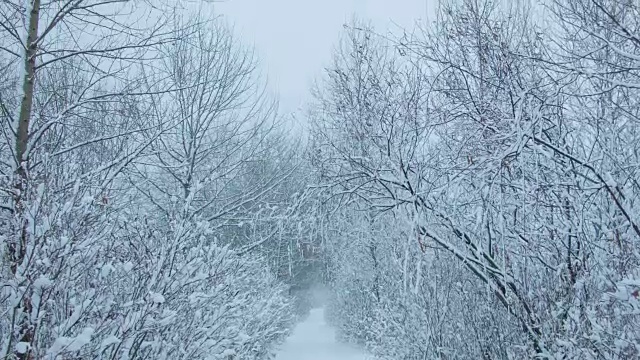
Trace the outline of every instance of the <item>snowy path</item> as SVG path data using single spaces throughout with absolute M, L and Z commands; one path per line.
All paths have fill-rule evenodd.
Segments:
M 325 323 L 323 309 L 313 309 L 307 319 L 298 325 L 282 347 L 279 353 L 276 357 L 276 360 L 370 360 L 371 358 L 366 356 L 360 351 L 344 344 L 338 343 L 335 338 L 335 332 L 329 325 Z

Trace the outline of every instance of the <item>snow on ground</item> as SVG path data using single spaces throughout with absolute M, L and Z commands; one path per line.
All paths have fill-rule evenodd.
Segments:
M 348 345 L 337 342 L 335 338 L 335 331 L 325 322 L 324 315 L 324 309 L 312 309 L 309 317 L 295 328 L 292 334 L 287 340 L 276 357 L 276 360 L 371 360 L 371 358 L 366 356 L 363 352 Z

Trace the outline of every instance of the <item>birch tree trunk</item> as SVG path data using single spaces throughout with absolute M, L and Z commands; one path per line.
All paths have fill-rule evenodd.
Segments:
M 27 230 L 28 220 L 25 215 L 24 197 L 29 187 L 28 170 L 26 154 L 33 101 L 34 90 L 38 31 L 40 12 L 40 0 L 33 0 L 27 14 L 28 18 L 27 37 L 24 52 L 24 76 L 22 80 L 22 97 L 19 112 L 15 140 L 15 172 L 13 202 L 14 219 L 12 232 L 8 247 L 11 274 L 16 285 L 29 280 L 24 273 L 29 238 Z M 9 344 L 10 349 L 13 341 L 17 342 L 14 353 L 16 359 L 33 359 L 31 345 L 35 336 L 35 326 L 31 321 L 31 300 L 28 291 L 13 311 L 13 316 L 18 319 L 16 328 Z

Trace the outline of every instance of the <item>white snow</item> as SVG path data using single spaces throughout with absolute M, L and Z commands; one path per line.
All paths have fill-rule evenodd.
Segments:
M 165 299 L 163 295 L 159 293 L 153 292 L 149 292 L 150 296 L 151 302 L 157 304 L 161 304 L 165 302 Z
M 42 289 L 48 288 L 52 286 L 54 284 L 53 283 L 50 279 L 45 276 L 41 275 L 35 280 L 33 285 L 35 288 Z
M 100 347 L 101 349 L 105 349 L 107 347 L 111 345 L 120 343 L 121 341 L 119 338 L 113 335 L 110 335 L 103 340 Z
M 337 342 L 335 336 L 335 331 L 325 322 L 324 313 L 324 309 L 320 308 L 311 310 L 309 317 L 295 328 L 292 334 L 287 340 L 276 357 L 276 360 L 372 360 L 372 358 L 365 355 L 364 352 L 345 344 Z
M 82 347 L 90 343 L 94 332 L 93 328 L 85 328 L 80 334 L 75 337 L 59 337 L 55 340 L 53 345 L 49 348 L 47 352 L 48 358 L 56 359 L 59 353 L 66 352 L 64 351 L 72 352 L 80 350 Z
M 223 351 L 222 356 L 224 357 L 228 357 L 235 356 L 236 354 L 236 352 L 232 349 L 227 349 Z
M 15 347 L 17 353 L 22 354 L 28 353 L 27 352 L 30 346 L 29 343 L 25 342 L 18 342 Z

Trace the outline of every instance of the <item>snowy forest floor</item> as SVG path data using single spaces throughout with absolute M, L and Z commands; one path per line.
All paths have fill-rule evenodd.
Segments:
M 275 360 L 372 360 L 372 358 L 367 356 L 363 352 L 348 345 L 340 343 L 336 340 L 334 329 L 326 323 L 324 316 L 324 308 L 311 309 L 310 314 L 306 320 L 298 324 L 291 335 L 282 346 Z

